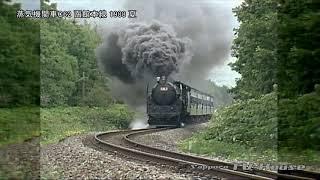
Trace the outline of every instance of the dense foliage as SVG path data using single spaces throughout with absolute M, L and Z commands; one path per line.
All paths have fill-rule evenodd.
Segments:
M 271 0 L 262 1 L 254 0 L 245 0 L 240 6 L 234 9 L 234 11 L 240 23 L 240 27 L 236 31 L 237 36 L 233 45 L 233 55 L 239 59 L 231 65 L 233 69 L 241 74 L 242 78 L 237 82 L 237 86 L 232 90 L 238 99 L 244 99 L 257 98 L 264 94 L 271 92 L 273 86 L 277 87 L 278 107 L 278 131 L 279 149 L 319 149 L 319 139 L 314 134 L 320 131 L 320 109 L 315 107 L 320 107 L 320 102 L 316 100 L 315 86 L 320 83 L 320 58 L 319 60 L 320 41 L 319 37 L 320 23 L 319 5 L 316 1 L 308 0 L 285 0 L 281 1 Z
M 262 1 L 256 0 L 245 0 L 240 6 L 234 9 L 235 14 L 240 22 L 240 26 L 236 31 L 236 38 L 233 44 L 233 56 L 237 57 L 237 62 L 230 64 L 234 70 L 240 73 L 242 77 L 237 83 L 237 85 L 233 90 L 237 98 L 245 99 L 259 96 L 263 94 L 271 92 L 273 84 L 278 84 L 281 97 L 292 97 L 313 91 L 314 85 L 320 82 L 319 36 L 320 22 L 319 6 L 316 1 L 308 0 L 283 0 L 285 1 L 269 0 Z
M 180 148 L 184 151 L 199 154 L 204 154 L 210 156 L 214 156 L 214 158 L 222 158 L 223 162 L 226 159 L 233 161 L 260 162 L 266 163 L 267 162 L 277 162 L 277 133 L 276 102 L 276 97 L 275 92 L 262 97 L 262 99 L 252 99 L 249 101 L 239 101 L 230 106 L 220 109 L 216 112 L 211 120 L 208 128 L 201 132 L 196 133 L 190 138 L 186 139 L 179 144 Z M 263 110 L 264 114 L 258 113 Z
M 183 149 L 199 153 L 204 153 L 256 160 L 264 156 L 275 160 L 277 155 L 279 161 L 296 162 L 302 163 L 313 162 L 318 163 L 320 159 L 316 157 L 320 149 L 320 85 L 319 32 L 320 26 L 319 2 L 310 0 L 246 0 L 239 6 L 233 10 L 240 23 L 240 27 L 236 31 L 236 37 L 233 43 L 232 55 L 237 58 L 236 62 L 230 64 L 233 69 L 241 74 L 241 78 L 237 82 L 236 87 L 231 90 L 239 101 L 231 106 L 221 109 L 214 114 L 210 127 L 203 133 L 198 134 L 182 143 Z M 250 154 L 249 156 L 242 154 Z
M 4 145 L 18 142 L 22 142 L 26 139 L 27 139 L 31 138 L 35 136 L 39 136 L 40 132 L 39 119 L 39 108 L 33 107 L 21 107 L 19 108 L 0 108 L 0 146 Z
M 34 137 L 40 134 L 39 110 L 40 96 L 39 62 L 40 56 L 40 29 L 38 21 L 31 19 L 20 19 L 16 18 L 16 11 L 22 7 L 18 4 L 15 4 L 9 0 L 0 0 L 0 155 L 0 159 L 1 163 L 0 168 L 0 179 L 32 179 L 30 169 L 31 160 L 27 158 L 23 160 L 19 159 L 19 155 L 23 154 L 19 152 L 19 145 L 13 149 L 18 149 L 17 153 L 6 152 L 7 145 L 14 143 L 21 143 Z M 19 160 L 19 164 L 12 165 L 12 159 Z M 26 151 L 34 152 L 39 150 L 31 147 Z
M 262 94 L 268 93 L 272 91 L 272 87 L 276 82 L 276 71 L 277 67 L 276 60 L 276 55 L 277 23 L 277 15 L 276 8 L 278 3 L 274 0 L 266 0 L 262 1 L 256 0 L 247 0 L 234 10 L 234 12 L 240 23 L 240 27 L 236 31 L 236 38 L 234 41 L 232 49 L 233 50 L 232 55 L 237 58 L 236 62 L 231 64 L 232 69 L 241 74 L 241 78 L 237 82 L 237 86 L 232 90 L 235 94 L 237 98 L 245 99 L 248 98 L 256 97 Z
M 127 107 L 123 105 L 115 105 L 110 107 L 97 107 L 93 108 L 85 107 L 69 107 L 47 108 L 41 108 L 41 143 L 44 144 L 53 143 L 58 141 L 68 136 L 87 132 L 92 131 L 104 131 L 112 129 L 127 128 L 130 122 L 133 118 L 133 112 L 129 111 Z
M 277 34 L 278 38 L 277 49 L 277 76 L 279 88 L 279 93 L 280 97 L 293 97 L 314 91 L 315 84 L 320 84 L 320 38 L 319 34 L 320 30 L 320 10 L 318 1 L 308 0 L 287 0 L 285 1 L 281 1 L 278 10 L 278 21 Z
M 270 94 L 266 95 L 259 99 L 251 99 L 248 101 L 241 101 L 237 102 L 232 105 L 225 108 L 220 109 L 214 114 L 209 127 L 207 131 L 203 135 L 203 139 L 208 140 L 213 139 L 219 141 L 223 141 L 229 143 L 236 143 L 257 149 L 277 149 L 277 98 L 274 92 Z
M 40 110 L 38 106 L 41 100 L 41 105 L 45 107 L 60 106 L 66 107 L 71 106 L 108 107 L 111 112 L 105 109 L 94 109 L 90 110 L 86 109 L 82 113 L 74 114 L 65 114 L 62 112 L 61 116 L 71 117 L 72 121 L 65 123 L 65 132 L 61 131 L 63 136 L 73 124 L 81 124 L 81 119 L 72 117 L 81 114 L 86 117 L 83 113 L 89 112 L 92 119 L 91 126 L 96 120 L 98 125 L 105 123 L 111 123 L 108 127 L 125 128 L 131 117 L 123 115 L 122 112 L 128 112 L 128 109 L 113 104 L 113 100 L 109 92 L 107 85 L 107 78 L 101 74 L 98 70 L 95 54 L 95 49 L 100 42 L 100 38 L 96 32 L 95 28 L 86 23 L 79 23 L 59 18 L 41 19 L 29 19 L 25 18 L 21 19 L 16 18 L 16 11 L 20 9 L 20 5 L 0 0 L 0 27 L 0 107 L 11 107 L 12 109 L 5 108 L 0 110 L 0 145 L 23 141 L 25 139 L 31 138 L 39 135 L 40 123 Z M 56 4 L 48 4 L 48 1 L 41 1 L 41 9 L 56 9 Z M 40 96 L 40 82 L 41 84 L 41 99 Z M 16 106 L 24 106 L 21 108 L 16 108 Z M 51 119 L 54 125 L 54 119 Z
M 10 5 L 2 0 L 0 0 L 0 74 L 0 107 L 8 107 L 26 105 L 35 104 L 39 104 L 39 53 L 40 55 L 39 23 L 36 21 L 28 19 L 20 19 L 16 18 L 16 10 L 20 9 L 20 5 L 16 4 Z
M 309 93 L 295 99 L 281 99 L 279 102 L 278 115 L 279 119 L 278 128 L 278 132 L 279 148 L 287 148 L 291 150 L 295 150 L 312 149 L 320 150 L 320 86 L 317 86 L 316 91 L 311 93 Z
M 182 142 L 181 146 L 183 150 L 203 154 L 210 154 L 216 156 L 222 156 L 233 160 L 237 159 L 253 161 L 261 161 L 301 163 L 318 163 L 320 160 L 317 156 L 317 152 L 310 149 L 319 149 L 319 144 L 320 140 L 318 127 L 320 107 L 320 93 L 311 93 L 300 97 L 296 100 L 288 99 L 279 105 L 282 106 L 289 106 L 289 108 L 282 109 L 282 114 L 286 116 L 287 122 L 279 124 L 277 94 L 273 92 L 259 98 L 247 100 L 239 101 L 227 107 L 219 109 L 213 116 L 207 129 Z M 285 141 L 282 143 L 293 143 L 291 144 L 284 144 L 279 148 L 278 136 L 283 136 Z M 285 147 L 294 147 L 294 149 L 284 148 Z M 285 128 L 280 126 L 288 126 Z
M 41 21 L 41 106 L 76 105 L 105 106 L 112 102 L 107 86 L 106 87 L 107 80 L 98 70 L 95 54 L 95 49 L 100 41 L 98 34 L 95 31 L 89 24 L 77 24 L 76 22 L 60 19 L 56 19 L 52 20 L 45 20 Z

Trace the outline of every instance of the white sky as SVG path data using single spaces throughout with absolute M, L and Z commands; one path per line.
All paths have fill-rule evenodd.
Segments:
M 94 0 L 96 1 L 88 0 L 52 0 L 49 2 L 53 2 L 58 4 L 58 9 L 63 10 L 94 10 L 122 10 L 123 5 L 126 0 Z M 225 85 L 229 87 L 234 86 L 236 78 L 240 78 L 240 74 L 236 72 L 231 70 L 227 64 L 232 61 L 235 61 L 236 59 L 229 56 L 229 59 L 225 61 L 225 64 L 213 68 L 209 78 L 215 81 L 219 85 Z M 195 0 L 191 3 L 197 3 L 215 5 L 229 9 L 231 13 L 233 8 L 241 4 L 242 0 Z M 39 1 L 31 0 L 15 0 L 13 1 L 22 3 L 22 9 L 39 9 Z M 232 23 L 235 27 L 239 26 L 235 16 Z M 106 19 L 106 21 L 113 21 L 110 19 Z M 96 22 L 99 24 L 98 20 L 94 22 Z M 109 22 L 112 23 L 114 22 Z
M 16 2 L 21 4 L 23 10 L 24 9 L 27 10 L 25 9 L 31 10 L 40 9 L 40 0 L 38 1 L 39 0 L 34 1 L 36 0 L 12 0 L 12 2 Z

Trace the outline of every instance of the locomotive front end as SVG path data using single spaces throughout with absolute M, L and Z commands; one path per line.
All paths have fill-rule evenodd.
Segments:
M 152 95 L 152 100 L 158 105 L 170 105 L 174 103 L 177 99 L 177 93 L 175 87 L 170 83 L 166 81 L 165 76 L 161 77 L 157 77 L 157 81 L 158 83 L 153 87 L 151 97 Z
M 149 125 L 177 125 L 179 120 L 182 105 L 180 99 L 179 100 L 180 93 L 178 90 L 172 83 L 168 82 L 165 76 L 161 76 L 163 77 L 157 77 L 157 82 L 153 88 L 152 89 L 150 94 L 148 94 L 147 107 L 147 113 L 149 117 Z

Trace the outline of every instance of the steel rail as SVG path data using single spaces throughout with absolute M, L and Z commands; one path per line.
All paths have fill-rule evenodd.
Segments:
M 188 168 L 192 171 L 197 172 L 201 172 L 205 174 L 226 178 L 249 179 L 273 179 L 277 178 L 286 179 L 313 179 L 296 176 L 279 174 L 277 173 L 266 176 L 266 174 L 255 173 L 250 172 L 238 171 L 232 169 L 216 168 L 207 168 L 199 169 L 193 167 L 207 167 L 220 165 L 233 167 L 233 164 L 229 163 L 215 161 L 210 159 L 194 156 L 178 153 L 168 151 L 159 149 L 141 144 L 133 141 L 129 138 L 139 135 L 161 131 L 171 129 L 169 128 L 160 128 L 156 129 L 129 130 L 126 130 L 109 132 L 96 134 L 94 138 L 100 144 L 114 151 L 120 152 L 132 156 L 140 157 L 143 159 L 148 160 L 154 162 L 161 162 L 166 164 Z M 122 136 L 122 142 L 112 142 L 115 136 Z

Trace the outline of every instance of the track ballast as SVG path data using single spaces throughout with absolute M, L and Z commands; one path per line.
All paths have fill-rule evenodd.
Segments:
M 107 132 L 96 134 L 94 139 L 99 147 L 110 152 L 120 153 L 123 155 L 148 162 L 155 162 L 172 167 L 175 167 L 179 169 L 184 169 L 185 172 L 194 172 L 203 176 L 215 178 L 217 177 L 221 178 L 236 179 L 318 179 L 319 174 L 301 171 L 293 175 L 282 174 L 274 172 L 255 169 L 248 171 L 241 171 L 242 168 L 239 165 L 237 170 L 233 170 L 234 166 L 233 164 L 201 157 L 168 151 L 149 146 L 147 146 L 133 140 L 134 137 L 150 133 L 172 129 L 172 127 L 166 127 L 162 128 L 158 128 L 134 130 L 127 130 Z

